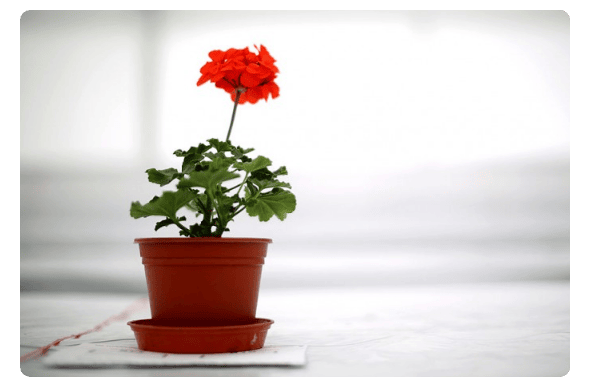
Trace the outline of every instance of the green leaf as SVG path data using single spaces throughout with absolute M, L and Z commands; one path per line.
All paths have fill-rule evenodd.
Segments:
M 229 172 L 227 169 L 220 169 L 216 170 L 211 168 L 203 171 L 196 171 L 189 174 L 189 178 L 181 180 L 178 185 L 178 188 L 193 187 L 201 187 L 206 189 L 207 191 L 211 192 L 215 191 L 215 187 L 223 182 L 240 177 L 238 173 Z
M 269 170 L 267 167 L 257 170 L 252 173 L 251 172 L 251 177 L 260 180 L 270 180 L 275 178 L 275 177 L 274 173 Z
M 259 169 L 251 173 L 251 177 L 260 180 L 273 180 L 277 177 L 281 175 L 288 175 L 287 170 L 285 166 L 282 166 L 273 172 L 271 171 L 266 167 Z
M 178 179 L 177 192 L 167 191 L 143 205 L 139 202 L 132 202 L 130 211 L 131 217 L 138 218 L 153 216 L 164 216 L 163 220 L 156 223 L 156 230 L 174 224 L 179 226 L 181 236 L 198 237 L 220 236 L 224 231 L 228 231 L 227 224 L 234 219 L 237 210 L 243 206 L 251 216 L 259 217 L 260 221 L 267 221 L 274 216 L 282 220 L 295 209 L 296 203 L 295 196 L 287 190 L 292 187 L 289 183 L 278 181 L 277 177 L 288 173 L 284 165 L 274 171 L 268 170 L 272 163 L 268 158 L 261 156 L 251 159 L 247 154 L 255 150 L 232 145 L 230 141 L 223 141 L 213 138 L 204 143 L 186 150 L 176 150 L 173 155 L 183 158 L 182 167 L 178 170 L 173 168 L 158 170 L 153 168 L 146 170 L 149 181 L 164 186 Z M 186 217 L 176 218 L 178 210 L 185 207 L 195 212 L 197 218 L 201 217 L 200 223 L 181 225 L 178 220 L 186 221 Z M 241 177 L 240 173 L 245 180 L 232 187 L 221 186 L 224 182 Z M 230 192 L 239 187 L 233 196 L 229 196 Z M 245 194 L 242 198 L 238 194 L 243 190 Z
M 175 218 L 177 211 L 193 199 L 195 198 L 195 193 L 190 190 L 182 189 L 175 192 L 167 191 L 163 192 L 161 197 L 155 197 L 145 205 L 143 205 L 138 202 L 132 202 L 130 210 L 130 214 L 134 219 L 151 216 L 164 216 L 170 218 Z
M 280 166 L 276 171 L 272 172 L 275 176 L 286 175 L 288 174 L 287 170 L 285 166 Z
M 215 160 L 215 159 L 223 157 L 223 153 L 206 152 L 208 153 L 204 153 L 203 155 L 211 160 Z
M 251 173 L 265 168 L 273 163 L 267 157 L 259 156 L 250 162 L 245 162 L 239 163 L 235 165 L 236 169 L 243 170 Z
M 219 209 L 224 212 L 224 217 L 227 217 L 231 212 L 233 207 L 234 209 L 238 205 L 240 201 L 240 197 L 236 194 L 230 196 L 223 195 L 218 199 L 219 203 Z
M 162 170 L 156 170 L 155 168 L 152 168 L 145 171 L 148 175 L 148 180 L 153 183 L 160 184 L 158 185 L 162 186 L 166 185 L 176 178 L 182 176 L 182 173 L 179 173 L 177 169 L 173 168 L 170 168 Z
M 182 236 L 189 237 L 193 237 L 193 233 L 192 235 L 191 233 L 186 231 L 186 230 L 181 229 L 179 232 L 179 235 Z
M 217 139 L 213 138 L 208 140 L 208 141 L 217 151 L 219 153 L 227 151 L 231 151 L 233 147 L 230 142 L 220 141 Z
M 166 226 L 174 224 L 174 221 L 168 218 L 164 219 L 164 220 L 157 222 L 154 230 L 156 231 L 161 228 Z
M 196 201 L 197 200 L 191 200 L 186 206 L 188 209 L 194 212 L 198 212 L 196 214 L 196 216 L 198 216 L 200 211 L 202 211 L 202 209 L 201 209 Z
M 228 170 L 230 166 L 232 166 L 236 159 L 232 158 L 227 158 L 223 156 L 223 157 L 216 158 L 212 160 L 209 164 L 209 169 L 214 170 L 220 170 L 218 169 Z
M 188 174 L 198 169 L 199 165 L 199 162 L 203 160 L 204 156 L 200 154 L 187 154 L 183 161 L 182 167 L 182 171 L 184 174 Z
M 246 182 L 245 193 L 245 199 L 248 200 L 253 196 L 257 194 L 259 190 L 252 182 L 249 178 Z
M 191 233 L 195 235 L 197 237 L 211 237 L 212 235 L 211 229 L 211 225 L 205 224 L 199 224 L 197 223 L 193 225 L 190 228 Z
M 175 223 L 172 219 L 168 218 L 164 219 L 164 220 L 157 222 L 154 230 L 156 231 L 161 228 L 170 225 L 175 224 Z M 187 218 L 183 216 L 179 218 L 178 217 L 178 221 L 185 221 L 186 219 Z
M 251 161 L 251 159 L 244 155 L 255 150 L 252 148 L 244 149 L 239 146 L 237 148 L 233 148 L 231 151 L 233 156 L 237 159 L 241 159 L 242 161 L 247 162 Z
M 207 203 L 207 194 L 205 193 L 198 193 L 193 200 L 190 201 L 186 206 L 188 209 L 198 213 L 196 213 L 197 218 L 200 214 L 205 214 L 206 210 L 207 211 L 206 207 Z
M 211 148 L 211 145 L 199 144 L 198 147 L 192 147 L 187 151 L 180 150 L 176 150 L 173 154 L 179 157 L 186 157 L 186 156 L 191 154 L 200 155 Z
M 289 183 L 283 182 L 276 180 L 259 180 L 255 178 L 251 178 L 250 181 L 254 184 L 261 190 L 271 188 L 291 188 L 291 185 Z
M 264 222 L 269 220 L 274 215 L 282 221 L 285 219 L 288 213 L 292 213 L 296 207 L 296 199 L 294 195 L 286 190 L 277 189 L 272 192 L 260 194 L 257 198 L 250 200 L 247 204 L 246 211 L 251 216 L 258 216 L 259 220 Z
M 194 171 L 202 170 L 204 167 L 198 163 L 203 160 L 204 156 L 203 153 L 210 149 L 212 145 L 199 144 L 198 147 L 192 147 L 187 151 L 180 150 L 176 150 L 173 154 L 179 157 L 184 157 L 182 168 L 182 173 L 188 174 Z

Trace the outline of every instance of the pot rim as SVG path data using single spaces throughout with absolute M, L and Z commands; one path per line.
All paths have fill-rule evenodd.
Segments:
M 269 328 L 275 322 L 270 319 L 260 318 L 256 318 L 247 322 L 219 325 L 204 326 L 197 325 L 191 326 L 190 323 L 186 325 L 166 325 L 165 321 L 161 324 L 151 319 L 145 319 L 129 321 L 127 324 L 134 330 L 173 332 L 198 333 L 220 333 L 237 332 L 241 330 L 246 330 L 256 328 Z
M 171 244 L 188 243 L 192 244 L 209 243 L 272 243 L 272 239 L 262 238 L 243 238 L 221 237 L 156 237 L 152 238 L 138 238 L 134 239 L 134 243 L 139 244 Z

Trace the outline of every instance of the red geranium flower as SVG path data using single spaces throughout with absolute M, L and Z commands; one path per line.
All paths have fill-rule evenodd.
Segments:
M 242 104 L 249 102 L 253 104 L 262 99 L 268 100 L 269 95 L 273 98 L 279 97 L 279 89 L 274 80 L 279 70 L 274 64 L 275 60 L 268 52 L 263 44 L 260 48 L 256 47 L 258 54 L 250 52 L 248 48 L 240 49 L 231 48 L 226 51 L 215 50 L 208 53 L 211 60 L 200 69 L 201 75 L 197 83 L 197 87 L 210 80 L 217 87 L 223 89 L 231 94 L 231 99 L 235 102 L 237 96 L 241 95 L 237 103 Z

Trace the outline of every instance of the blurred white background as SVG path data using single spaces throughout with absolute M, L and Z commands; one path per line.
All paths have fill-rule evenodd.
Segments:
M 512 280 L 569 280 L 569 16 L 559 11 L 28 11 L 21 20 L 21 290 L 144 291 L 143 270 L 134 237 L 178 236 L 172 227 L 155 232 L 153 219 L 132 220 L 128 213 L 131 200 L 145 202 L 162 189 L 146 180 L 146 168 L 180 167 L 174 149 L 186 149 L 212 137 L 225 138 L 233 106 L 228 94 L 210 84 L 195 87 L 210 50 L 264 44 L 277 60 L 280 98 L 239 106 L 231 142 L 271 158 L 276 166 L 286 165 L 298 202 L 297 210 L 284 221 L 259 222 L 245 215 L 230 225 L 229 237 L 272 237 L 262 286 L 359 285 Z

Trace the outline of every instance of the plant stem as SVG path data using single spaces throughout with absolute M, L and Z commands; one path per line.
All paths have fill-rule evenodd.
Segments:
M 240 206 L 239 205 L 236 209 L 241 208 L 235 212 L 231 214 L 230 218 L 227 220 L 226 224 L 245 209 L 246 209 L 246 205 L 244 203 L 244 206 L 240 208 Z M 255 195 L 251 197 L 248 201 L 255 199 L 260 195 L 260 191 L 258 191 Z
M 192 234 L 189 229 L 183 226 L 176 217 L 170 219 L 180 228 L 186 232 L 190 235 L 192 235 Z
M 231 221 L 234 217 L 245 209 L 246 209 L 246 206 L 243 206 L 242 208 L 232 214 L 229 220 Z
M 195 200 L 196 201 L 198 206 L 201 210 L 204 216 L 207 211 L 207 209 L 204 203 L 197 197 Z
M 211 220 L 213 208 L 212 207 L 211 199 L 209 193 L 208 195 L 207 193 L 206 198 L 204 217 L 202 224 L 209 227 L 210 230 L 211 224 Z
M 220 224 L 220 225 L 224 223 L 224 219 L 222 214 L 219 209 L 217 203 L 214 202 L 214 206 L 216 214 L 217 214 L 218 220 Z
M 233 110 L 230 124 L 228 132 L 226 139 L 226 142 L 229 141 L 234 121 L 237 108 L 240 97 L 242 91 L 236 90 L 236 95 L 235 102 Z
M 226 190 L 226 193 L 235 189 L 236 188 L 240 187 L 241 186 L 241 182 L 240 184 L 238 184 Z
M 211 204 L 214 209 L 216 214 L 217 214 L 217 220 L 218 224 L 216 226 L 216 231 L 211 233 L 214 237 L 216 237 L 214 236 L 220 237 L 223 233 L 227 224 L 227 222 L 225 219 L 223 214 L 219 209 L 218 203 L 210 192 L 208 192 L 208 198 L 212 204 Z
M 239 186 L 238 192 L 235 194 L 239 195 L 239 192 L 240 194 L 242 188 L 248 177 L 250 172 L 246 172 L 244 179 L 240 185 Z

